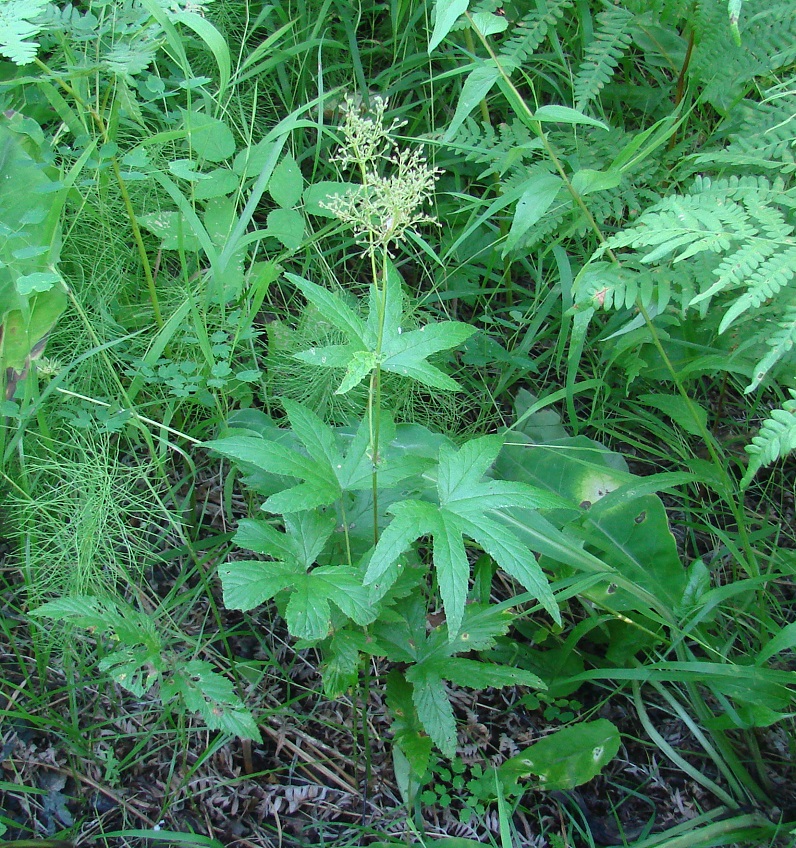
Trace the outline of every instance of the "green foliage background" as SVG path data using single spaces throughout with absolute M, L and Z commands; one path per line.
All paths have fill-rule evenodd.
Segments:
M 771 764 L 763 762 L 756 736 L 775 725 L 792 729 L 794 630 L 788 593 L 795 570 L 793 453 L 796 449 L 796 9 L 778 0 L 507 0 L 420 2 L 97 0 L 75 5 L 34 0 L 0 2 L 0 357 L 3 507 L 14 567 L 2 577 L 43 652 L 59 624 L 95 639 L 76 661 L 138 697 L 160 699 L 183 728 L 192 721 L 221 734 L 259 741 L 258 697 L 246 700 L 224 610 L 270 610 L 300 649 L 315 649 L 325 697 L 386 702 L 393 719 L 394 778 L 414 819 L 438 760 L 458 755 L 454 689 L 523 687 L 566 699 L 588 681 L 609 680 L 662 755 L 728 809 L 771 803 Z M 599 775 L 620 749 L 618 727 L 591 714 L 471 780 L 465 812 L 536 789 L 569 790 Z M 656 731 L 646 710 L 648 697 L 661 698 L 694 729 L 710 773 L 702 773 Z M 182 625 L 197 604 L 222 635 L 223 651 Z M 175 588 L 158 595 L 151 575 L 173 560 L 182 564 Z M 737 817 L 737 840 L 753 825 L 775 840 L 786 828 Z

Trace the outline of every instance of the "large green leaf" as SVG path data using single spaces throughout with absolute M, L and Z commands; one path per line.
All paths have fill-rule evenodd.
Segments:
M 304 181 L 300 170 L 295 160 L 290 154 L 287 154 L 275 168 L 268 184 L 268 190 L 273 200 L 284 209 L 291 209 L 297 205 L 302 197 L 304 186 Z
M 320 367 L 345 367 L 347 372 L 337 392 L 348 392 L 363 380 L 376 368 L 411 378 L 428 387 L 451 391 L 460 389 L 459 384 L 441 370 L 427 361 L 430 355 L 458 346 L 475 332 L 475 327 L 459 322 L 447 321 L 427 324 L 419 329 L 405 331 L 401 325 L 403 314 L 403 298 L 400 275 L 393 265 L 389 262 L 383 286 L 371 285 L 369 314 L 366 323 L 350 309 L 340 297 L 313 283 L 291 274 L 287 275 L 324 317 L 348 337 L 348 344 L 313 349 L 297 354 L 297 358 Z
M 213 162 L 220 162 L 232 156 L 235 151 L 235 141 L 232 132 L 227 125 L 221 120 L 201 112 L 185 110 L 183 114 L 184 124 L 189 148 L 198 158 Z
M 457 20 L 469 8 L 469 0 L 438 0 L 435 4 L 435 24 L 429 41 L 428 52 L 430 53 L 440 44 L 454 26 Z
M 373 621 L 379 608 L 371 602 L 358 569 L 344 565 L 315 566 L 334 529 L 335 519 L 333 515 L 313 510 L 284 515 L 285 531 L 280 532 L 262 520 L 243 520 L 234 540 L 241 546 L 267 556 L 269 560 L 231 561 L 220 566 L 219 570 L 226 606 L 246 611 L 283 592 L 288 592 L 286 619 L 289 631 L 295 637 L 311 641 L 323 640 L 331 629 L 331 602 L 356 624 L 365 625 Z
M 420 665 L 410 667 L 406 674 L 407 680 L 413 683 L 413 700 L 420 722 L 434 743 L 446 757 L 452 758 L 456 751 L 456 730 L 455 717 L 442 678 L 436 673 Z
M 470 572 L 463 537 L 467 536 L 477 542 L 502 568 L 520 581 L 539 601 L 555 620 L 560 620 L 558 608 L 543 573 L 530 550 L 506 527 L 496 522 L 490 515 L 512 505 L 533 509 L 566 506 L 568 502 L 526 484 L 481 479 L 500 451 L 502 444 L 501 437 L 487 436 L 469 441 L 458 451 L 444 444 L 440 449 L 437 470 L 438 506 L 424 501 L 406 500 L 395 504 L 389 509 L 394 517 L 381 536 L 369 564 L 365 579 L 370 585 L 395 579 L 394 564 L 415 540 L 426 535 L 433 536 L 433 559 L 448 624 L 450 639 L 455 638 L 462 622 Z
M 307 407 L 284 398 L 282 403 L 286 410 L 292 431 L 306 451 L 306 455 L 280 441 L 285 431 L 274 431 L 275 438 L 261 438 L 254 435 L 234 435 L 208 442 L 203 445 L 231 459 L 254 466 L 266 472 L 304 480 L 301 484 L 284 487 L 266 500 L 262 509 L 275 513 L 290 513 L 333 505 L 344 492 L 368 490 L 372 487 L 374 464 L 368 452 L 370 442 L 369 421 L 365 417 L 352 439 L 348 439 L 336 432 Z M 413 457 L 388 446 L 395 433 L 395 425 L 388 413 L 381 413 L 380 429 L 385 448 L 377 469 L 381 486 L 394 486 L 404 479 L 424 470 L 429 463 L 420 457 Z
M 637 609 L 647 612 L 651 605 L 673 610 L 681 604 L 687 581 L 662 501 L 653 493 L 694 479 L 689 474 L 662 474 L 639 478 L 629 473 L 621 459 L 597 443 L 584 437 L 568 437 L 544 418 L 545 444 L 535 443 L 544 434 L 536 432 L 538 414 L 526 418 L 522 423 L 523 432 L 515 432 L 496 462 L 496 473 L 502 478 L 524 482 L 567 498 L 580 508 L 554 512 L 551 516 L 566 531 L 557 547 L 551 544 L 539 552 L 563 564 L 588 571 L 603 570 L 607 580 L 584 591 L 587 597 L 610 609 Z M 527 541 L 534 537 L 541 516 L 524 509 L 511 510 L 512 522 L 528 531 L 519 533 Z M 572 543 L 577 540 L 581 544 L 579 552 Z
M 545 171 L 541 171 L 532 175 L 524 184 L 525 189 L 517 204 L 508 236 L 503 251 L 504 256 L 521 244 L 522 240 L 547 211 L 564 184 L 559 176 Z
M 535 775 L 542 789 L 549 790 L 568 790 L 587 782 L 600 773 L 603 767 L 615 757 L 619 749 L 620 736 L 616 727 L 605 718 L 590 722 L 583 722 L 551 734 L 505 762 L 497 770 L 502 779 L 513 782 L 528 775 Z

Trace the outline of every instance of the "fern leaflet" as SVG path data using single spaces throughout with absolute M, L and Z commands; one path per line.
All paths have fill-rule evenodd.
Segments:
M 748 467 L 741 484 L 743 487 L 747 487 L 759 469 L 768 465 L 796 450 L 796 390 L 789 389 L 792 399 L 785 401 L 782 408 L 773 411 L 746 449 L 750 456 Z
M 37 22 L 49 0 L 5 0 L 0 7 L 0 54 L 8 58 L 17 65 L 26 65 L 34 60 L 39 43 L 30 40 L 39 34 L 41 27 Z
M 633 15 L 622 7 L 613 6 L 600 13 L 597 17 L 600 25 L 594 40 L 586 49 L 585 56 L 574 82 L 574 108 L 581 111 L 594 99 L 609 81 L 613 72 L 631 41 L 630 26 L 634 19 Z
M 567 8 L 572 5 L 573 0 L 537 0 L 537 8 L 530 12 L 517 22 L 510 38 L 503 43 L 499 56 L 500 62 L 509 73 L 521 66 L 537 49 L 543 42 L 551 28 L 555 27 Z

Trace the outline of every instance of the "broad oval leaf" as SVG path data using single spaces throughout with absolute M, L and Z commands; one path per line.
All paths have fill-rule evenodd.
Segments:
M 585 783 L 600 773 L 604 766 L 614 758 L 619 750 L 620 736 L 618 729 L 607 719 L 599 719 L 592 722 L 578 724 L 558 731 L 546 737 L 505 762 L 498 770 L 499 777 L 514 781 L 528 775 L 535 775 L 539 781 L 540 787 L 547 791 L 553 790 L 566 791 Z
M 304 186 L 304 180 L 298 165 L 291 155 L 287 154 L 275 168 L 268 184 L 268 190 L 273 200 L 284 209 L 290 209 L 298 204 L 302 197 Z
M 189 147 L 198 158 L 213 162 L 220 162 L 235 154 L 235 142 L 233 134 L 227 125 L 221 120 L 197 111 L 184 111 L 184 123 Z

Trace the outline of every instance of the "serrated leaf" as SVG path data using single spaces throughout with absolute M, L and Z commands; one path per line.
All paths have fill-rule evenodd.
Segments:
M 476 331 L 476 327 L 458 322 L 442 322 L 427 325 L 417 330 L 386 336 L 389 328 L 385 327 L 385 337 L 382 344 L 382 356 L 381 366 L 383 370 L 410 377 L 427 386 L 447 391 L 456 391 L 461 389 L 459 384 L 439 369 L 425 361 L 427 357 L 435 353 L 455 347 L 467 339 Z
M 232 156 L 235 151 L 235 143 L 233 134 L 227 125 L 221 120 L 200 112 L 186 110 L 183 114 L 189 147 L 198 158 L 213 162 L 220 162 Z
M 314 569 L 311 575 L 312 579 L 324 585 L 328 598 L 347 616 L 357 623 L 364 626 L 374 621 L 378 613 L 378 607 L 370 603 L 368 592 L 362 584 L 360 574 L 354 569 L 347 566 L 337 565 L 335 566 L 325 566 Z
M 267 510 L 278 513 L 287 513 L 312 509 L 333 503 L 340 494 L 340 488 L 331 468 L 297 452 L 267 439 L 244 436 L 231 436 L 223 439 L 207 442 L 204 446 L 232 459 L 251 464 L 269 473 L 301 478 L 305 482 L 272 495 L 264 505 Z
M 514 617 L 509 611 L 492 604 L 482 604 L 470 603 L 465 608 L 465 612 L 460 630 L 455 639 L 448 642 L 448 650 L 452 653 L 473 651 L 471 650 L 484 651 L 494 647 L 497 637 L 506 634 Z
M 289 599 L 285 616 L 289 631 L 295 637 L 311 641 L 315 641 L 325 638 L 329 633 L 331 622 L 331 614 L 326 586 L 320 582 L 312 579 L 312 575 L 306 574 L 300 577 L 294 586 Z
M 105 629 L 108 623 L 107 615 L 101 605 L 99 599 L 86 596 L 63 598 L 48 602 L 34 609 L 30 610 L 29 615 L 35 618 L 49 618 L 55 621 L 70 620 L 82 627 L 88 628 L 92 627 Z
M 352 353 L 346 348 L 346 357 L 348 361 L 346 365 L 346 372 L 340 385 L 335 391 L 335 395 L 342 395 L 354 388 L 373 372 L 379 363 L 378 357 L 370 351 L 357 350 Z M 322 365 L 327 365 L 324 355 L 322 351 L 320 355 Z
M 285 534 L 279 532 L 264 520 L 250 519 L 240 519 L 234 541 L 239 547 L 277 559 L 283 559 L 294 554 Z
M 341 459 L 341 453 L 336 441 L 336 436 L 333 430 L 315 413 L 303 405 L 287 398 L 282 398 L 281 402 L 286 412 L 293 431 L 305 447 L 311 458 L 320 463 L 337 464 Z
M 348 337 L 350 342 L 359 341 L 359 349 L 365 349 L 366 324 L 342 300 L 339 296 L 312 282 L 287 272 L 286 276 L 319 311 L 323 317 L 344 333 Z
M 335 519 L 333 514 L 312 510 L 284 516 L 285 532 L 289 545 L 298 561 L 306 569 L 311 568 L 323 550 L 334 529 Z
M 193 190 L 195 199 L 202 200 L 230 195 L 237 191 L 239 184 L 239 178 L 233 171 L 226 168 L 217 168 L 204 175 L 204 179 L 197 183 Z
M 360 664 L 360 652 L 363 648 L 367 637 L 362 633 L 353 632 L 348 630 L 338 630 L 331 639 L 329 647 L 325 653 L 326 664 L 322 671 L 324 691 L 328 698 L 335 699 L 340 697 L 357 684 Z
M 424 535 L 433 535 L 433 558 L 451 640 L 456 638 L 463 618 L 470 571 L 461 537 L 466 536 L 478 543 L 502 568 L 517 579 L 533 594 L 556 621 L 560 621 L 560 613 L 547 581 L 532 552 L 507 528 L 489 516 L 489 512 L 499 514 L 500 509 L 522 503 L 532 509 L 541 506 L 568 504 L 564 500 L 529 486 L 505 481 L 482 481 L 482 477 L 501 449 L 502 437 L 486 436 L 470 441 L 457 451 L 445 445 L 440 448 L 437 475 L 438 507 L 417 500 L 406 500 L 389 507 L 394 518 L 381 535 L 368 565 L 364 582 L 369 585 L 379 583 L 382 592 L 396 576 L 392 566 L 414 541 Z
M 439 676 L 420 665 L 409 667 L 406 677 L 413 685 L 413 701 L 419 720 L 433 742 L 446 757 L 453 758 L 456 751 L 456 731 L 455 716 L 442 680 Z
M 395 764 L 399 768 L 404 765 L 403 774 L 395 774 L 403 795 L 409 798 L 413 798 L 428 768 L 432 747 L 432 740 L 422 733 L 422 729 L 413 700 L 413 688 L 400 671 L 392 670 L 387 679 L 387 703 L 393 718 L 392 726 L 394 751 L 399 750 L 405 759 L 405 764 Z
M 276 238 L 286 247 L 291 250 L 297 250 L 304 241 L 304 219 L 301 213 L 294 209 L 288 209 L 278 208 L 270 211 L 267 217 L 267 233 Z
M 364 581 L 366 585 L 372 584 L 380 589 L 386 589 L 390 586 L 378 586 L 378 581 L 387 574 L 390 568 L 415 540 L 424 535 L 430 534 L 441 528 L 438 509 L 431 504 L 413 500 L 403 500 L 391 508 L 394 518 L 381 535 L 368 567 Z
M 161 685 L 161 697 L 165 702 L 176 696 L 181 697 L 189 710 L 198 712 L 210 730 L 221 730 L 244 739 L 250 739 L 261 742 L 261 736 L 253 717 L 236 694 L 233 684 L 215 671 L 210 663 L 193 659 L 174 672 L 172 676 L 164 679 Z
M 245 178 L 257 176 L 262 172 L 274 151 L 275 143 L 267 138 L 252 146 L 247 146 L 239 152 L 234 161 L 232 168 L 235 174 Z
M 268 184 L 268 190 L 273 200 L 281 207 L 286 210 L 291 209 L 297 205 L 301 199 L 304 188 L 304 180 L 297 163 L 291 155 L 287 154 L 275 168 Z
M 248 611 L 293 585 L 294 580 L 301 574 L 297 563 L 254 561 L 235 561 L 221 565 L 218 570 L 222 585 L 225 606 L 231 609 Z
M 463 527 L 458 517 L 446 510 L 440 509 L 437 528 L 434 533 L 433 558 L 440 594 L 446 614 L 449 633 L 455 636 L 459 631 L 464 612 L 470 573 L 470 565 L 462 537 Z
M 461 519 L 467 521 L 465 532 L 472 538 L 497 562 L 500 567 L 520 582 L 528 591 L 532 593 L 557 623 L 561 622 L 560 612 L 545 575 L 533 554 L 508 528 L 483 515 L 477 523 L 467 519 Z
M 525 670 L 504 665 L 500 665 L 457 657 L 450 657 L 442 662 L 440 672 L 443 678 L 461 686 L 478 689 L 519 685 L 541 689 L 545 689 L 546 685 L 537 675 Z
M 383 370 L 409 377 L 429 387 L 450 391 L 460 389 L 458 383 L 425 360 L 429 355 L 457 346 L 475 332 L 475 328 L 461 322 L 444 322 L 427 325 L 421 329 L 404 332 L 401 323 L 403 308 L 400 275 L 390 263 L 382 289 L 371 285 L 369 315 L 366 323 L 348 307 L 340 297 L 311 282 L 291 274 L 286 275 L 318 309 L 323 317 L 348 336 L 348 344 L 303 352 L 296 357 L 326 367 L 347 367 L 347 374 L 337 392 L 342 394 L 355 386 L 373 369 L 368 367 L 375 362 Z
M 190 159 L 179 159 L 168 162 L 169 171 L 178 178 L 193 182 L 196 181 L 207 180 L 209 176 L 196 169 L 196 163 Z
M 335 519 L 332 515 L 311 511 L 305 511 L 298 514 L 284 516 L 285 532 L 280 533 L 263 522 L 246 521 L 236 537 L 237 541 L 246 543 L 272 557 L 274 561 L 232 561 L 219 567 L 225 603 L 229 608 L 249 610 L 284 590 L 309 592 L 323 596 L 339 591 L 336 584 L 326 579 L 321 571 L 317 578 L 308 573 L 323 550 L 334 528 Z M 344 599 L 352 605 L 361 604 L 366 592 L 356 580 L 347 586 L 351 598 Z M 315 629 L 309 630 L 313 623 L 301 619 L 298 624 L 302 638 L 321 638 L 305 635 L 309 632 L 316 633 L 319 625 L 315 624 Z M 294 622 L 303 614 L 302 600 L 293 609 Z

